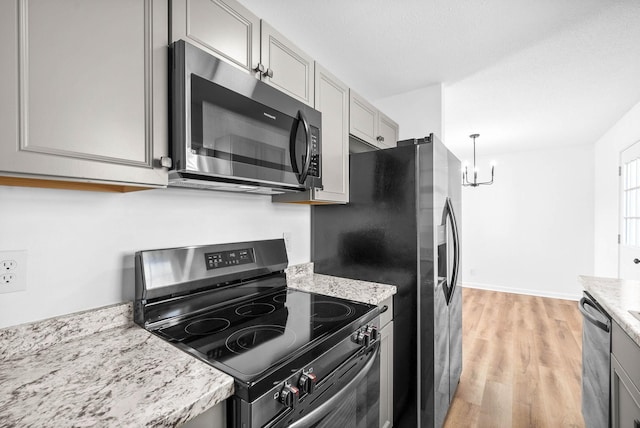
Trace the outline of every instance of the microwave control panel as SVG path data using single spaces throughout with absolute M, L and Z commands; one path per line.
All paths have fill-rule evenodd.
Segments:
M 315 177 L 320 177 L 320 156 L 318 148 L 318 131 L 316 128 L 312 128 L 310 133 L 311 141 L 311 159 L 309 168 L 308 175 Z
M 215 269 L 246 264 L 255 262 L 255 256 L 252 248 L 246 248 L 248 249 L 233 250 L 211 253 L 205 253 L 205 262 L 207 270 Z

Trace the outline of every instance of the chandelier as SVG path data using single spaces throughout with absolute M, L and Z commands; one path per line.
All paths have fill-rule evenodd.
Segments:
M 475 141 L 479 134 L 473 134 L 469 137 L 473 139 L 473 181 L 469 181 L 468 176 L 468 166 L 465 165 L 464 170 L 462 174 L 462 182 L 463 186 L 468 186 L 477 187 L 481 185 L 491 185 L 494 180 L 494 170 L 495 166 L 492 164 L 491 173 L 491 181 L 478 182 L 477 180 L 478 170 L 476 166 L 476 156 Z

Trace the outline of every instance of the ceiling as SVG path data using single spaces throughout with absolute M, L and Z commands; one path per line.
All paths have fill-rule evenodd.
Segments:
M 264 19 L 369 100 L 373 101 L 436 84 L 443 83 L 444 140 L 460 156 L 467 156 L 472 144 L 468 134 L 479 133 L 478 151 L 486 154 L 593 143 L 634 105 L 640 101 L 640 0 L 356 0 L 240 0 L 245 6 Z

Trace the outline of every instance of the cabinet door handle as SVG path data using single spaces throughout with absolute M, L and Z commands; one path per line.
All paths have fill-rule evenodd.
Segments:
M 640 259 L 636 258 L 635 257 L 633 261 L 635 264 L 639 264 L 640 263 Z

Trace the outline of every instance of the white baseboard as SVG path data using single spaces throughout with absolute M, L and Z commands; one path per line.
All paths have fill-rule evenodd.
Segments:
M 460 284 L 464 287 L 510 293 L 527 295 L 560 299 L 567 300 L 579 301 L 582 296 L 581 294 L 565 293 L 553 292 L 537 290 L 508 287 L 486 284 L 466 282 Z

